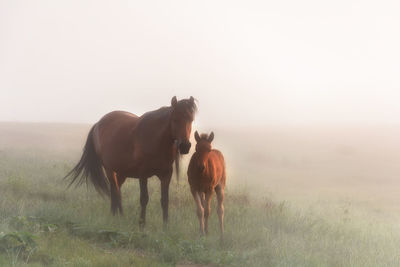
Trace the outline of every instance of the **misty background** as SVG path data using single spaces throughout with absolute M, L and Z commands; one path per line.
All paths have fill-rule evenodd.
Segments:
M 0 4 L 0 120 L 5 121 L 94 123 L 107 112 L 118 109 L 126 110 L 140 115 L 145 112 L 169 104 L 172 96 L 177 95 L 178 99 L 193 96 L 199 101 L 199 112 L 194 125 L 205 127 L 222 126 L 243 126 L 335 124 L 400 124 L 400 49 L 400 4 L 396 1 L 336 1 L 332 2 L 310 1 L 76 1 L 2 1 Z
M 17 170 L 31 158 L 42 160 L 52 167 L 51 158 L 60 161 L 66 172 L 78 161 L 90 127 L 105 114 L 113 110 L 125 110 L 139 115 L 169 104 L 174 94 L 180 99 L 194 96 L 198 101 L 199 110 L 192 128 L 201 132 L 215 131 L 213 146 L 224 153 L 228 169 L 227 190 L 251 192 L 251 196 L 287 202 L 302 209 L 313 208 L 335 215 L 349 209 L 352 214 L 394 222 L 400 222 L 400 115 L 400 4 L 395 1 L 245 1 L 0 1 L 0 157 L 17 159 Z M 191 155 L 183 157 L 182 177 Z M 129 183 L 138 184 L 132 179 Z
M 341 0 L 331 1 L 306 0 L 258 1 L 198 1 L 180 0 L 176 1 L 0 0 L 0 266 L 26 266 L 28 261 L 44 265 L 135 265 L 131 260 L 139 258 L 166 260 L 175 266 L 225 265 L 252 266 L 399 266 L 400 208 L 400 1 Z M 187 181 L 187 167 L 191 154 L 182 156 L 180 183 L 173 177 L 170 188 L 170 232 L 161 229 L 160 186 L 157 177 L 149 179 L 149 231 L 136 234 L 135 226 L 139 218 L 139 181 L 128 178 L 121 190 L 126 217 L 112 217 L 109 213 L 109 202 L 97 196 L 92 186 L 66 189 L 68 181 L 62 179 L 79 160 L 91 126 L 107 113 L 114 110 L 125 110 L 139 115 L 169 105 L 174 94 L 180 99 L 192 96 L 199 101 L 192 132 L 215 132 L 213 146 L 224 154 L 227 171 L 226 202 L 226 243 L 217 242 L 216 230 L 206 239 L 195 236 L 196 215 Z M 16 230 L 29 237 L 30 228 L 15 228 L 28 222 L 32 222 L 32 237 L 38 240 L 38 250 L 27 250 L 18 242 L 18 250 L 4 250 L 8 233 L 18 237 Z M 214 203 L 210 225 L 217 226 Z M 16 261 L 18 257 L 29 252 L 27 259 Z M 104 234 L 113 241 L 106 244 Z M 86 224 L 92 231 L 84 232 Z

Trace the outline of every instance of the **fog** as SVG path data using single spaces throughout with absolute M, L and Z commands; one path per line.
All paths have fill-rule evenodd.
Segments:
M 354 124 L 399 123 L 400 100 L 400 33 L 399 3 L 395 1 L 337 1 L 330 3 L 315 1 L 217 1 L 37 1 L 0 1 L 0 121 L 75 122 L 93 123 L 110 110 L 123 109 L 138 114 L 169 104 L 173 95 L 183 98 L 192 95 L 199 101 L 199 113 L 196 121 L 197 125 L 258 126 L 273 124 L 300 124 L 341 123 Z

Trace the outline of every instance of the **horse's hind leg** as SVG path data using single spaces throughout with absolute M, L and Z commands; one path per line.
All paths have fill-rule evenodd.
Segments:
M 118 203 L 117 201 L 119 212 L 122 216 L 123 214 L 122 204 L 121 189 L 122 185 L 125 181 L 126 179 L 127 178 L 119 175 L 117 175 L 118 189 Z
M 110 183 L 111 203 L 111 210 L 113 215 L 116 215 L 118 211 L 122 214 L 121 194 L 120 191 L 120 185 L 118 182 L 117 175 L 114 171 L 110 171 L 106 170 L 106 173 Z
M 141 215 L 139 223 L 141 228 L 143 228 L 145 224 L 146 216 L 146 207 L 149 200 L 148 190 L 147 185 L 147 178 L 141 178 L 139 179 L 140 187 L 140 195 L 141 211 Z
M 215 189 L 217 197 L 217 212 L 219 219 L 220 228 L 221 236 L 223 235 L 224 231 L 224 227 L 223 223 L 224 219 L 224 208 L 223 204 L 224 196 L 224 190 L 221 185 L 219 185 L 215 187 Z

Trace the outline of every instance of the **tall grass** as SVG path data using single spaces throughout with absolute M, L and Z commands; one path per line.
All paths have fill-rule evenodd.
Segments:
M 220 241 L 214 196 L 209 237 L 200 236 L 194 204 L 185 179 L 181 179 L 180 186 L 173 179 L 170 190 L 170 222 L 167 230 L 163 229 L 160 201 L 160 185 L 157 178 L 149 179 L 149 201 L 146 227 L 142 232 L 139 228 L 139 188 L 137 180 L 128 179 L 122 188 L 122 196 L 125 215 L 113 217 L 110 212 L 110 200 L 101 197 L 92 189 L 83 187 L 66 189 L 67 182 L 61 179 L 71 169 L 78 158 L 89 126 L 80 125 L 9 124 L 0 123 L 0 266 L 193 266 L 197 265 L 222 266 L 400 266 L 399 251 L 400 235 L 397 187 L 399 138 L 385 138 L 383 149 L 378 141 L 371 146 L 366 142 L 353 142 L 351 150 L 342 139 L 325 144 L 324 137 L 312 137 L 306 132 L 303 137 L 291 133 L 286 136 L 279 133 L 260 138 L 244 147 L 238 140 L 246 139 L 232 133 L 216 135 L 216 146 L 224 151 L 229 167 L 225 206 L 225 233 L 223 241 Z M 337 143 L 346 145 L 337 150 Z
M 400 263 L 398 247 L 400 236 L 392 227 L 385 228 L 353 219 L 347 207 L 336 218 L 324 217 L 322 213 L 315 213 L 311 210 L 296 210 L 290 203 L 271 200 L 269 196 L 253 198 L 250 189 L 227 188 L 225 204 L 226 208 L 225 223 L 226 229 L 224 240 L 220 241 L 214 200 L 210 225 L 210 236 L 200 237 L 194 205 L 186 182 L 179 185 L 173 180 L 170 190 L 170 222 L 167 230 L 163 230 L 160 202 L 160 185 L 156 178 L 150 179 L 149 186 L 150 199 L 146 229 L 141 232 L 138 226 L 139 216 L 139 189 L 137 180 L 129 179 L 122 191 L 125 217 L 111 217 L 109 200 L 101 197 L 93 190 L 83 187 L 66 190 L 66 183 L 61 179 L 74 162 L 63 159 L 40 157 L 28 154 L 4 151 L 0 152 L 0 264 L 4 266 L 36 265 L 61 266 L 171 266 L 182 264 L 226 265 L 231 266 L 396 266 Z

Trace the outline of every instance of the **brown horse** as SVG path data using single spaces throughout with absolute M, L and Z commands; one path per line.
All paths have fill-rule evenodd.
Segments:
M 90 130 L 81 159 L 66 177 L 72 176 L 70 185 L 77 181 L 77 185 L 90 181 L 98 192 L 111 196 L 111 210 L 114 215 L 119 211 L 122 215 L 121 192 L 121 187 L 127 177 L 139 179 L 141 212 L 140 225 L 144 227 L 146 214 L 146 207 L 149 199 L 147 185 L 147 179 L 155 174 L 161 181 L 161 204 L 163 212 L 163 221 L 167 224 L 168 218 L 169 186 L 173 170 L 172 166 L 175 159 L 177 178 L 179 171 L 179 154 L 187 154 L 192 146 L 189 141 L 192 123 L 197 108 L 193 97 L 178 101 L 174 96 L 171 101 L 171 106 L 148 112 L 139 117 L 133 114 L 122 111 L 114 111 L 105 115 Z
M 203 133 L 200 137 L 197 131 L 195 132 L 196 148 L 196 152 L 192 155 L 187 173 L 191 191 L 195 201 L 197 209 L 197 214 L 200 224 L 200 232 L 203 234 L 208 232 L 208 220 L 210 213 L 210 205 L 212 193 L 215 190 L 217 197 L 217 211 L 219 218 L 221 237 L 223 234 L 224 228 L 223 224 L 224 212 L 223 199 L 224 201 L 224 191 L 226 180 L 226 174 L 224 158 L 220 150 L 212 149 L 211 142 L 213 141 L 214 135 L 213 131 L 209 136 Z

